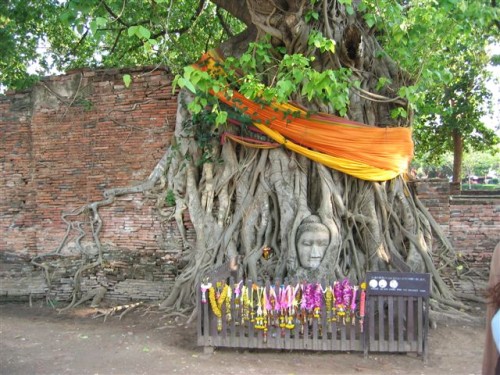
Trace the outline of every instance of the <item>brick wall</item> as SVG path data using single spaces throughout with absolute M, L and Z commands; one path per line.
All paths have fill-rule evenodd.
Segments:
M 165 69 L 149 70 L 145 68 L 136 70 L 79 70 L 60 76 L 46 78 L 29 91 L 12 93 L 0 97 L 0 166 L 1 170 L 0 197 L 0 295 L 18 296 L 23 294 L 42 295 L 48 287 L 41 284 L 41 269 L 26 262 L 34 256 L 47 254 L 59 248 L 68 227 L 61 217 L 62 212 L 73 212 L 87 203 L 103 199 L 103 191 L 110 188 L 134 185 L 146 179 L 167 149 L 174 130 L 177 107 L 177 97 L 172 91 L 172 77 Z M 114 289 L 120 289 L 123 295 L 127 295 L 126 289 L 119 285 L 128 278 L 141 280 L 144 295 L 156 299 L 169 288 L 166 282 L 175 278 L 176 268 L 171 266 L 173 256 L 183 248 L 178 231 L 168 223 L 162 223 L 155 211 L 155 202 L 138 193 L 120 198 L 111 206 L 104 207 L 100 210 L 103 222 L 101 242 L 105 251 L 104 257 L 111 265 L 106 274 L 97 277 L 89 272 L 83 283 L 83 289 L 97 282 L 106 283 L 112 296 Z M 65 295 L 65 290 L 71 290 L 69 277 L 80 263 L 76 250 L 76 240 L 79 235 L 78 227 L 89 229 L 89 214 L 83 213 L 67 217 L 73 224 L 62 252 L 65 264 L 50 292 L 56 297 Z M 81 242 L 88 256 L 93 257 L 96 251 L 91 238 L 83 237 Z M 132 85 L 126 89 L 122 77 L 127 72 L 134 77 Z M 130 295 L 138 296 L 137 288 L 130 288 Z
M 450 216 L 450 190 L 447 180 L 439 179 L 429 179 L 427 180 L 417 180 L 412 182 L 416 189 L 419 198 L 426 207 L 432 216 L 440 226 L 444 233 L 447 235 L 449 234 Z
M 458 195 L 451 198 L 450 203 L 450 238 L 457 251 L 478 271 L 484 270 L 488 274 L 491 257 L 493 250 L 498 242 L 500 242 L 500 196 L 476 196 Z
M 456 287 L 466 293 L 480 293 L 485 286 L 483 281 L 488 277 L 491 257 L 496 244 L 500 241 L 500 193 L 470 193 L 457 191 L 457 189 L 449 184 L 447 180 L 437 179 L 430 180 L 420 180 L 414 182 L 418 196 L 441 227 L 461 259 L 465 261 L 471 268 L 456 273 L 454 279 Z
M 47 286 L 42 270 L 29 262 L 34 256 L 46 255 L 59 248 L 68 228 L 60 213 L 77 210 L 87 203 L 102 199 L 102 194 L 105 189 L 136 184 L 145 180 L 168 147 L 174 129 L 178 98 L 172 93 L 171 76 L 166 70 L 83 70 L 45 79 L 30 91 L 10 93 L 0 98 L 0 299 L 43 297 L 47 293 L 56 300 L 68 300 L 72 289 L 72 276 L 82 262 L 76 247 L 79 226 L 89 230 L 89 216 L 84 212 L 66 218 L 74 223 L 60 252 L 65 257 L 42 257 L 48 270 L 54 273 L 52 287 Z M 157 300 L 166 295 L 177 272 L 176 262 L 184 247 L 178 230 L 173 223 L 162 221 L 155 209 L 155 202 L 141 194 L 121 196 L 111 205 L 100 209 L 103 225 L 100 238 L 103 246 L 105 266 L 97 272 L 91 269 L 82 275 L 82 292 L 103 284 L 108 289 L 107 298 L 114 300 L 146 299 Z M 500 240 L 499 197 L 450 197 L 449 183 L 444 180 L 414 181 L 417 193 L 457 250 L 472 266 L 477 275 L 485 275 L 494 246 Z M 81 241 L 87 257 L 95 257 L 96 249 L 91 238 L 83 237 Z M 135 80 L 129 89 L 123 85 L 123 73 L 131 73 Z M 194 238 L 189 217 L 185 217 L 188 238 Z M 469 286 L 463 286 L 463 290 L 471 292 Z

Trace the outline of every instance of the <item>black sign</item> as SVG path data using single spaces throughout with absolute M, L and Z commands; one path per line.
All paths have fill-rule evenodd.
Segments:
M 430 274 L 426 273 L 406 273 L 392 272 L 366 272 L 367 293 L 371 295 L 400 296 L 427 297 L 430 295 Z

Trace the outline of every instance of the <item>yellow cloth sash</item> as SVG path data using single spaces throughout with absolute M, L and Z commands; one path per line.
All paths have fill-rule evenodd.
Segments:
M 309 115 L 304 111 L 291 103 L 282 104 L 278 103 L 265 104 L 257 103 L 246 98 L 237 91 L 232 89 L 232 95 L 229 99 L 224 92 L 212 92 L 219 100 L 232 107 L 236 108 L 251 118 L 255 126 L 276 142 L 291 150 L 329 167 L 364 180 L 377 181 L 389 180 L 407 171 L 408 166 L 413 154 L 412 132 L 410 128 L 397 127 L 393 128 L 382 128 L 370 126 L 328 114 L 322 113 Z M 195 64 L 197 68 L 210 71 L 216 68 L 219 73 L 221 68 L 215 66 L 215 60 L 221 59 L 214 51 L 203 56 L 201 63 Z

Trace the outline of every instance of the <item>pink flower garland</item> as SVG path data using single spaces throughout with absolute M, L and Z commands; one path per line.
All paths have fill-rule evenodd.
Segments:
M 313 307 L 316 308 L 321 308 L 323 300 L 323 293 L 322 288 L 320 283 L 317 283 L 314 291 L 313 298 Z
M 343 291 L 342 286 L 340 282 L 336 281 L 334 284 L 333 290 L 335 301 L 335 308 L 337 312 L 337 314 L 341 313 L 344 311 L 343 298 Z
M 352 288 L 347 278 L 345 278 L 342 282 L 342 294 L 343 305 L 344 305 L 346 309 L 351 307 L 351 302 L 353 295 Z
M 315 305 L 315 293 L 314 284 L 307 284 L 304 293 L 305 303 L 305 307 L 306 311 L 311 312 L 313 309 Z

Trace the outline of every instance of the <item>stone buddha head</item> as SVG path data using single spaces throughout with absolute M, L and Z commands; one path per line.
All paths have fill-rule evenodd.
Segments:
M 316 215 L 310 215 L 303 220 L 297 229 L 296 238 L 296 248 L 300 266 L 305 269 L 315 269 L 319 267 L 322 261 L 326 251 L 330 243 L 330 232 L 327 226 L 321 222 L 321 218 Z

